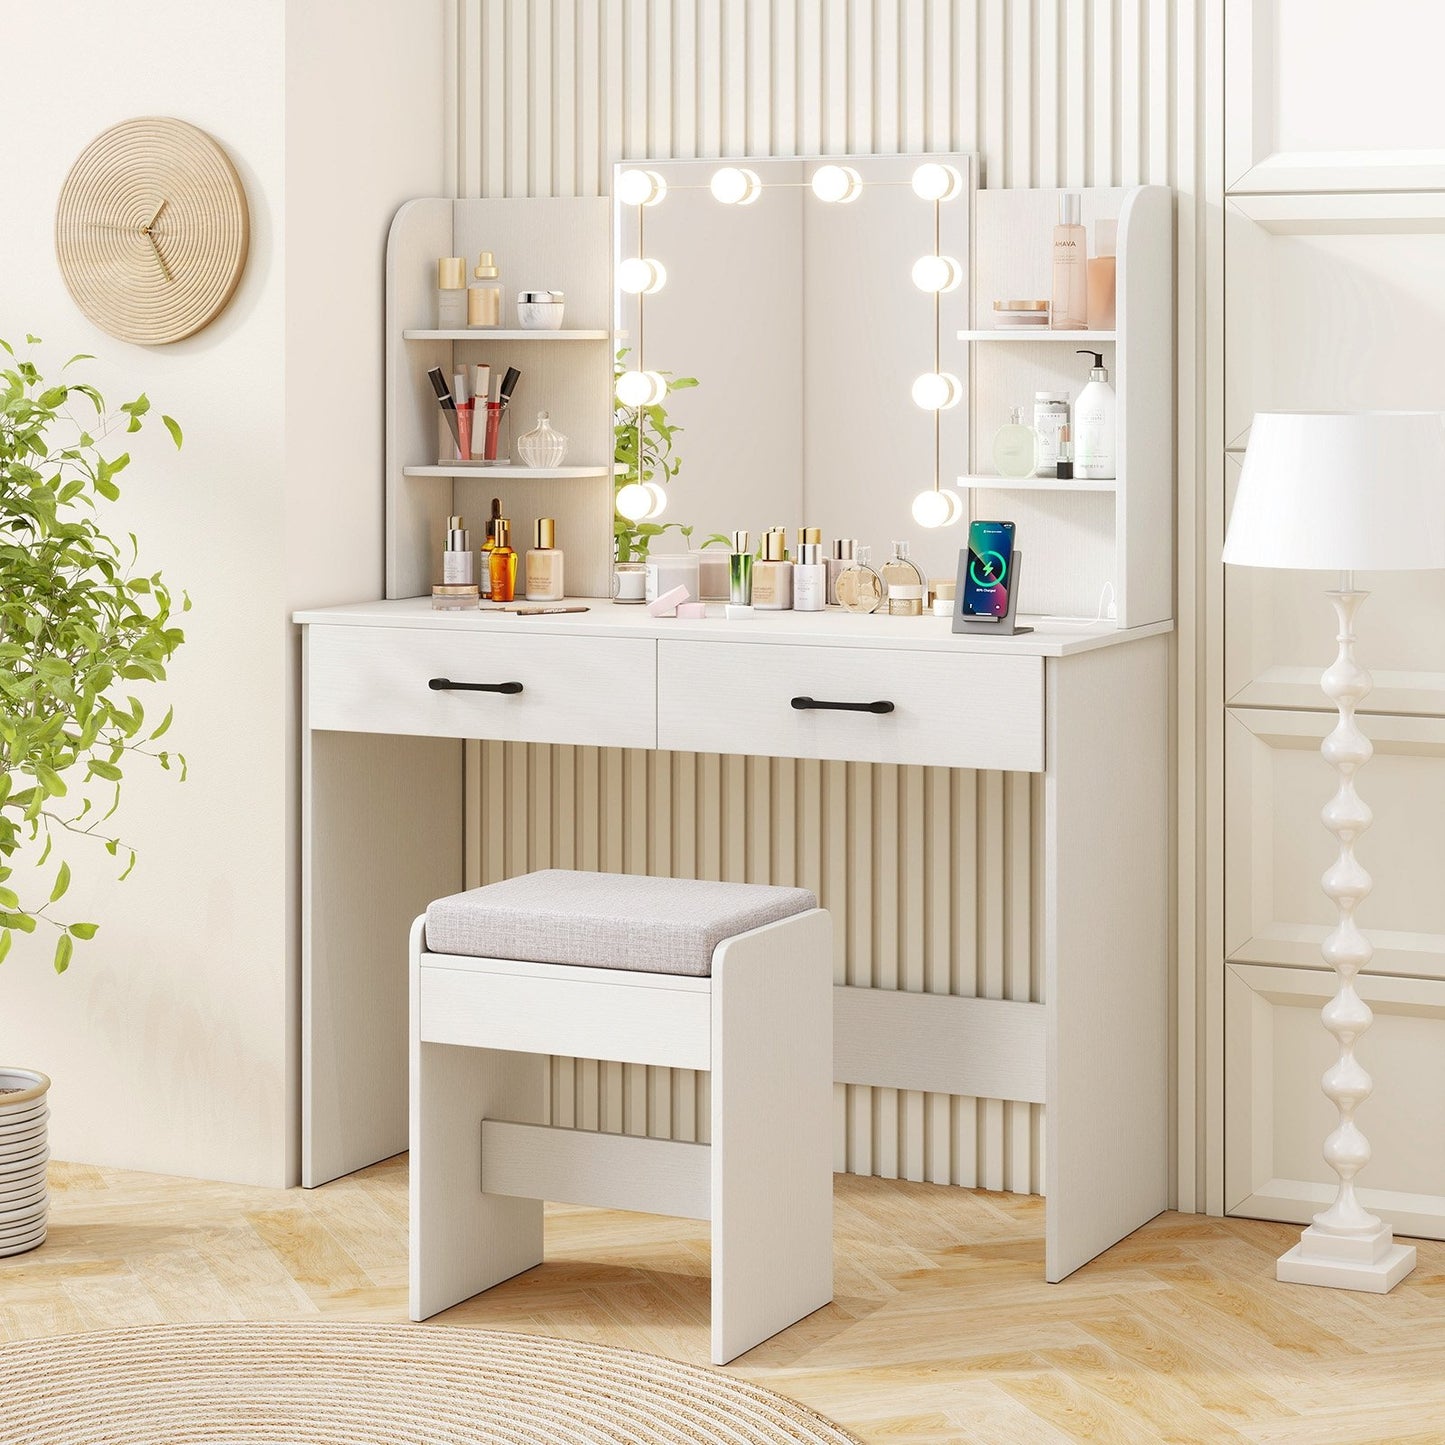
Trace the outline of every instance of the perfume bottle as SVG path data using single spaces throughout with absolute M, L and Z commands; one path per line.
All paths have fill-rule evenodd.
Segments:
M 1009 423 L 998 429 L 993 440 L 993 459 L 997 473 L 1002 477 L 1017 479 L 1030 476 L 1034 473 L 1036 439 L 1034 431 L 1024 422 L 1024 408 L 1018 407 L 1012 409 Z
M 732 535 L 732 549 L 729 555 L 729 584 L 728 599 L 731 604 L 745 606 L 752 605 L 753 555 L 749 549 L 749 533 L 745 530 L 737 530 Z
M 838 576 L 836 583 L 837 600 L 840 606 L 852 613 L 872 613 L 878 609 L 884 599 L 884 586 L 881 576 L 870 564 L 871 548 L 859 544 L 855 549 L 853 561 Z
M 775 526 L 764 535 L 762 555 L 754 565 L 752 575 L 752 604 L 756 610 L 791 610 L 793 606 L 792 586 L 793 568 L 788 558 L 785 528 Z
M 926 579 L 921 569 L 910 558 L 910 544 L 906 541 L 896 541 L 892 543 L 894 550 L 892 555 L 879 570 L 886 588 L 898 585 L 910 587 L 915 586 L 926 586 Z
M 1059 196 L 1059 221 L 1053 230 L 1051 329 L 1074 330 L 1085 329 L 1087 324 L 1087 255 L 1085 230 L 1080 221 L 1080 196 L 1076 193 L 1064 193 Z
M 492 602 L 509 603 L 515 599 L 515 584 L 517 568 L 517 557 L 510 544 L 510 520 L 499 517 L 491 523 L 493 547 L 488 556 Z
M 554 518 L 544 517 L 536 520 L 534 527 L 534 547 L 528 551 L 525 562 L 525 592 L 527 600 L 558 601 L 564 598 L 563 568 L 564 556 L 556 546 L 556 523 Z
M 1116 323 L 1116 278 L 1117 220 L 1099 220 L 1094 223 L 1095 254 L 1087 260 L 1087 321 L 1089 330 L 1113 330 Z
M 550 426 L 549 412 L 538 412 L 536 427 L 517 438 L 518 453 L 525 466 L 548 468 L 560 466 L 566 454 L 568 438 Z

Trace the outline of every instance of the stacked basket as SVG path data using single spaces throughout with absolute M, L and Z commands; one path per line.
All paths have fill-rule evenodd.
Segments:
M 46 1165 L 49 1156 L 47 1134 L 49 1078 L 43 1074 L 32 1070 L 0 1068 L 0 1256 L 16 1255 L 37 1246 L 45 1240 L 48 1200 Z

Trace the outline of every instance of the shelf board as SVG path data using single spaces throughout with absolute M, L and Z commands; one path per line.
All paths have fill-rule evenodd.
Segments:
M 540 480 L 559 480 L 607 477 L 613 475 L 614 468 L 608 465 L 590 466 L 531 467 L 518 464 L 469 464 L 459 463 L 403 467 L 403 474 L 408 477 L 471 477 L 516 478 Z
M 407 329 L 403 331 L 403 339 L 418 341 L 462 341 L 485 342 L 550 341 L 591 342 L 607 340 L 613 335 L 610 331 L 598 329 L 529 329 L 462 328 L 458 329 Z
M 1076 479 L 1062 480 L 1050 477 L 1009 478 L 996 475 L 972 474 L 956 477 L 955 486 L 962 488 L 984 488 L 996 490 L 1115 492 L 1120 485 L 1117 479 L 1098 480 L 1090 479 Z
M 961 330 L 957 332 L 957 339 L 973 342 L 1011 342 L 1016 343 L 1056 341 L 1081 343 L 1092 341 L 1112 343 L 1117 339 L 1117 331 L 1055 330 L 1045 327 L 1012 327 L 1007 328 Z

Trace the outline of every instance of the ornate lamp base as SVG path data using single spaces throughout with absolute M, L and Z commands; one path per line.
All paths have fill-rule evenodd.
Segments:
M 1353 852 L 1356 839 L 1371 824 L 1371 811 L 1355 790 L 1355 773 L 1371 758 L 1372 746 L 1355 721 L 1355 709 L 1372 688 L 1369 674 L 1355 661 L 1354 617 L 1366 594 L 1354 589 L 1352 574 L 1345 574 L 1340 590 L 1330 593 L 1339 622 L 1337 658 L 1321 679 L 1323 691 L 1337 706 L 1339 723 L 1323 743 L 1322 754 L 1338 774 L 1338 790 L 1323 811 L 1322 820 L 1339 842 L 1339 855 L 1322 879 L 1324 891 L 1337 904 L 1338 922 L 1324 941 L 1323 956 L 1335 971 L 1338 990 L 1322 1012 L 1323 1024 L 1339 1045 L 1336 1061 L 1324 1074 L 1321 1087 L 1338 1111 L 1338 1124 L 1325 1141 L 1323 1155 L 1339 1180 L 1334 1202 L 1303 1231 L 1300 1242 L 1278 1260 L 1276 1274 L 1279 1281 L 1387 1293 L 1416 1266 L 1416 1248 L 1395 1244 L 1389 1227 L 1363 1207 L 1356 1194 L 1355 1176 L 1370 1161 L 1370 1147 L 1355 1121 L 1355 1111 L 1372 1093 L 1372 1081 L 1355 1054 L 1355 1044 L 1372 1023 L 1372 1012 L 1355 987 L 1359 973 L 1370 964 L 1373 949 L 1355 921 L 1356 908 L 1370 893 L 1372 880 Z
M 1391 1230 L 1383 1225 L 1374 1233 L 1353 1238 L 1329 1233 L 1312 1224 L 1302 1232 L 1300 1242 L 1278 1259 L 1276 1273 L 1277 1281 L 1341 1288 L 1378 1293 L 1386 1293 L 1416 1267 L 1416 1247 L 1394 1243 Z

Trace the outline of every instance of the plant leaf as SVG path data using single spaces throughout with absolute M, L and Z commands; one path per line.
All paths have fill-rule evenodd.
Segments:
M 99 925 L 92 922 L 81 922 L 69 925 L 68 931 L 72 936 L 84 940 L 89 940 L 93 938 L 98 930 Z
M 57 901 L 64 895 L 68 888 L 71 880 L 71 870 L 68 862 L 63 861 L 58 872 L 55 884 L 49 897 L 52 903 Z
M 65 972 L 68 967 L 72 957 L 74 948 L 74 941 L 68 933 L 61 933 L 58 939 L 54 959 L 54 969 L 57 974 Z
M 169 415 L 162 414 L 162 420 L 170 435 L 177 450 L 182 449 L 183 435 L 180 425 Z

